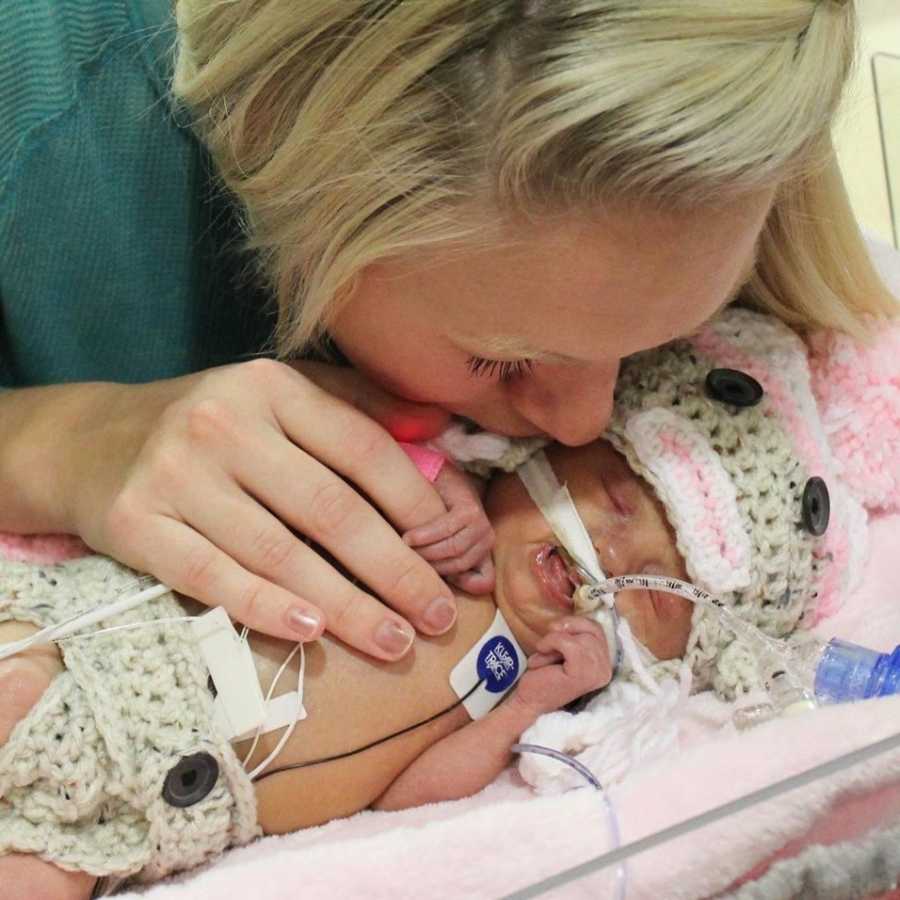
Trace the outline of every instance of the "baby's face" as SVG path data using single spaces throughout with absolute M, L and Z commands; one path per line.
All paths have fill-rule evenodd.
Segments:
M 685 567 L 663 509 L 649 486 L 632 472 L 625 461 L 608 442 L 602 440 L 577 448 L 553 446 L 545 452 L 561 484 L 566 484 L 597 551 L 600 563 L 607 576 L 652 572 L 686 579 Z M 495 601 L 528 654 L 553 620 L 573 613 L 573 584 L 558 553 L 558 543 L 542 513 L 531 500 L 517 475 L 499 476 L 492 481 L 484 503 L 496 534 L 494 558 L 496 569 Z M 615 603 L 620 614 L 628 620 L 634 634 L 659 660 L 683 656 L 690 630 L 693 604 L 683 598 L 646 589 L 618 593 Z

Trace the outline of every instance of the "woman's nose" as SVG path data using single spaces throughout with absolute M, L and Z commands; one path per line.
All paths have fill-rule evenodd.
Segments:
M 611 415 L 613 400 L 613 392 L 618 372 L 618 362 L 612 365 L 584 367 L 555 367 L 551 370 L 533 374 L 517 384 L 513 400 L 518 412 L 541 431 L 564 445 L 579 446 L 597 439 L 604 431 Z

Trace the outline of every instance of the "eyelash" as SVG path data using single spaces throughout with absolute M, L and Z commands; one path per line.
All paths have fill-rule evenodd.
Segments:
M 493 360 L 471 355 L 467 362 L 469 374 L 474 377 L 492 377 L 497 376 L 500 382 L 507 382 L 525 377 L 531 373 L 535 365 L 534 360 L 527 359 L 508 361 Z

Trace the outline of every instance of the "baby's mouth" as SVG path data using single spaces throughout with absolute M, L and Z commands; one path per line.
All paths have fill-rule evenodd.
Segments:
M 550 544 L 543 544 L 532 557 L 532 563 L 531 567 L 546 599 L 567 612 L 571 612 L 573 608 L 573 595 L 580 582 L 575 574 L 570 574 L 569 569 L 559 552 L 559 548 Z

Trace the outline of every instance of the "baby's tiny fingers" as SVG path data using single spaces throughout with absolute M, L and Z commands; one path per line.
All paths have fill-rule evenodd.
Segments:
M 535 670 L 550 665 L 558 664 L 563 661 L 562 655 L 557 652 L 545 653 L 537 652 L 528 657 L 528 670 Z
M 591 618 L 584 616 L 566 616 L 552 622 L 549 627 L 549 631 L 558 631 L 573 635 L 582 634 L 589 634 L 599 637 L 605 638 L 605 633 L 601 625 Z
M 450 576 L 448 580 L 461 589 L 472 595 L 482 595 L 491 593 L 495 585 L 495 571 L 491 557 L 488 555 L 480 567 L 462 573 L 456 576 Z
M 409 530 L 402 535 L 403 540 L 409 547 L 420 548 L 438 544 L 458 532 L 462 526 L 451 511 L 442 515 L 426 524 Z
M 435 570 L 442 576 L 456 575 L 479 567 L 489 554 L 493 544 L 492 535 L 491 538 L 482 540 L 465 550 L 457 557 L 434 563 Z

